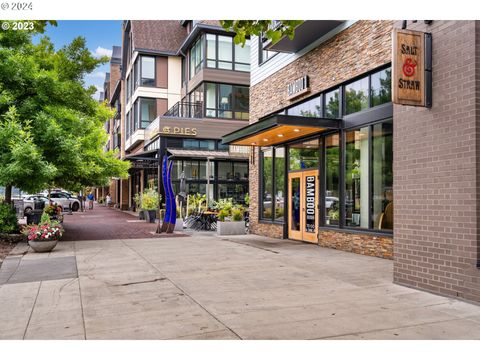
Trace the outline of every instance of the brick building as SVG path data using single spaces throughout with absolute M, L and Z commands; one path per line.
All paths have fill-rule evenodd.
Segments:
M 459 21 L 407 22 L 407 28 L 432 34 L 432 108 L 392 104 L 392 29 L 402 27 L 402 21 L 307 21 L 298 27 L 293 41 L 285 38 L 273 45 L 266 39 L 255 37 L 251 42 L 250 125 L 224 136 L 223 143 L 251 146 L 250 169 L 250 219 L 252 233 L 310 242 L 327 247 L 391 259 L 394 263 L 394 282 L 466 300 L 480 301 L 479 189 L 480 185 L 478 111 L 480 103 L 480 83 L 477 75 L 480 58 L 479 23 L 475 21 Z

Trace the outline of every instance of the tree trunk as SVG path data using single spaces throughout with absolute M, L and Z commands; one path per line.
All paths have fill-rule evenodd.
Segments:
M 11 204 L 12 200 L 12 185 L 6 185 L 5 188 L 5 203 L 10 204 Z

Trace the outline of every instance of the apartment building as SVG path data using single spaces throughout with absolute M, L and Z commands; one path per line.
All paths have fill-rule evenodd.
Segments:
M 478 120 L 479 92 L 478 67 L 480 63 L 480 26 L 478 21 L 319 21 L 310 20 L 299 26 L 293 40 L 285 38 L 274 44 L 256 36 L 251 41 L 250 125 L 222 137 L 225 144 L 251 146 L 253 153 L 250 159 L 250 228 L 253 233 L 314 243 L 321 246 L 394 260 L 394 282 L 449 296 L 480 302 L 479 171 L 479 124 Z M 411 44 L 400 47 L 392 39 L 401 27 L 418 32 L 403 35 Z M 408 88 L 404 98 L 418 98 L 393 104 L 394 92 L 404 89 L 404 83 L 420 85 Z M 425 62 L 418 58 L 420 52 L 424 54 Z M 393 69 L 394 59 L 399 65 Z

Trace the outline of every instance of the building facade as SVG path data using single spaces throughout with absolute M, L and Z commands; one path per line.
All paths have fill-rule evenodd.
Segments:
M 254 233 L 315 243 L 319 245 L 394 260 L 394 281 L 400 284 L 480 302 L 480 280 L 479 212 L 478 129 L 477 112 L 480 84 L 476 78 L 480 52 L 478 41 L 479 23 L 474 21 L 458 21 L 408 22 L 408 29 L 431 33 L 433 41 L 432 89 L 433 105 L 429 108 L 392 104 L 392 29 L 402 27 L 401 21 L 306 21 L 296 29 L 295 40 L 284 38 L 274 45 L 259 36 L 251 39 L 250 125 L 222 137 L 224 144 L 250 146 L 250 228 Z

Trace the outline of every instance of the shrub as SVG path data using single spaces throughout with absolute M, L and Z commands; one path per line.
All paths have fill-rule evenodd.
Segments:
M 218 212 L 218 219 L 223 222 L 226 220 L 224 219 L 230 215 L 229 211 L 228 211 L 224 209 L 223 209 Z
M 40 223 L 50 223 L 50 216 L 44 211 L 42 214 L 40 221 Z
M 243 219 L 243 212 L 241 208 L 237 208 L 232 210 L 232 221 L 242 221 Z
M 4 203 L 0 203 L 0 233 L 4 233 L 9 234 L 18 232 L 18 223 L 16 213 L 13 207 L 8 204 Z
M 250 198 L 249 193 L 247 193 L 244 198 L 245 205 L 248 207 L 250 203 Z
M 141 209 L 146 210 L 156 210 L 158 207 L 161 200 L 161 196 L 158 193 L 158 192 L 152 189 L 148 189 L 143 192 L 141 196 Z

